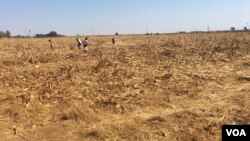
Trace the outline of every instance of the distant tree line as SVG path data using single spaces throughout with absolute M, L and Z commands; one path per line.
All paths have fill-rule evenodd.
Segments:
M 231 31 L 246 31 L 246 32 L 250 30 L 245 26 L 243 29 L 244 30 L 236 30 L 236 28 L 235 27 L 231 27 L 230 30 Z
M 47 34 L 36 34 L 35 37 L 60 37 L 64 36 L 56 33 L 58 32 L 52 31 Z
M 2 31 L 0 31 L 0 38 L 7 37 L 7 38 L 11 37 L 11 32 L 7 30 L 6 32 Z

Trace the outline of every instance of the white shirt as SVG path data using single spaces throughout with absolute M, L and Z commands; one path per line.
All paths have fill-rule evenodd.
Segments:
M 82 44 L 82 42 L 78 37 L 77 39 L 78 43 Z

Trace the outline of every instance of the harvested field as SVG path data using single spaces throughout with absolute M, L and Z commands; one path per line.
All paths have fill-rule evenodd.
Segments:
M 3 141 L 52 141 L 107 140 L 146 140 L 153 141 L 157 140 L 176 141 L 220 141 L 221 124 L 250 124 L 250 43 L 250 33 L 211 33 L 189 34 L 158 35 L 140 36 L 117 36 L 117 45 L 112 45 L 110 36 L 89 37 L 89 51 L 87 56 L 83 56 L 83 50 L 79 50 L 76 46 L 75 37 L 52 38 L 55 46 L 54 50 L 49 50 L 48 38 L 6 39 L 0 39 L 0 136 Z

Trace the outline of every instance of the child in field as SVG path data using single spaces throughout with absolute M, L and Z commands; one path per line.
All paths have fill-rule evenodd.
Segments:
M 49 39 L 48 41 L 50 44 L 50 49 L 54 50 L 52 49 L 54 49 L 54 45 L 52 41 L 52 40 Z
M 82 41 L 78 38 L 77 37 L 78 48 L 81 49 Z
M 87 36 L 83 42 L 84 52 L 85 53 L 87 53 L 88 47 L 88 39 Z
M 113 45 L 115 45 L 115 38 L 113 36 L 112 41 Z

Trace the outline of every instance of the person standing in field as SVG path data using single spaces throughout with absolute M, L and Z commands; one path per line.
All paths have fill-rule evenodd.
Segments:
M 52 40 L 49 39 L 48 41 L 50 44 L 50 49 L 54 50 L 52 49 L 54 49 L 54 45 L 52 41 Z
M 115 45 L 115 38 L 113 36 L 112 40 L 112 44 Z
M 88 47 L 88 38 L 86 37 L 82 44 L 83 44 L 84 49 L 84 53 L 87 53 Z
M 78 49 L 81 49 L 82 41 L 78 38 L 77 37 Z

